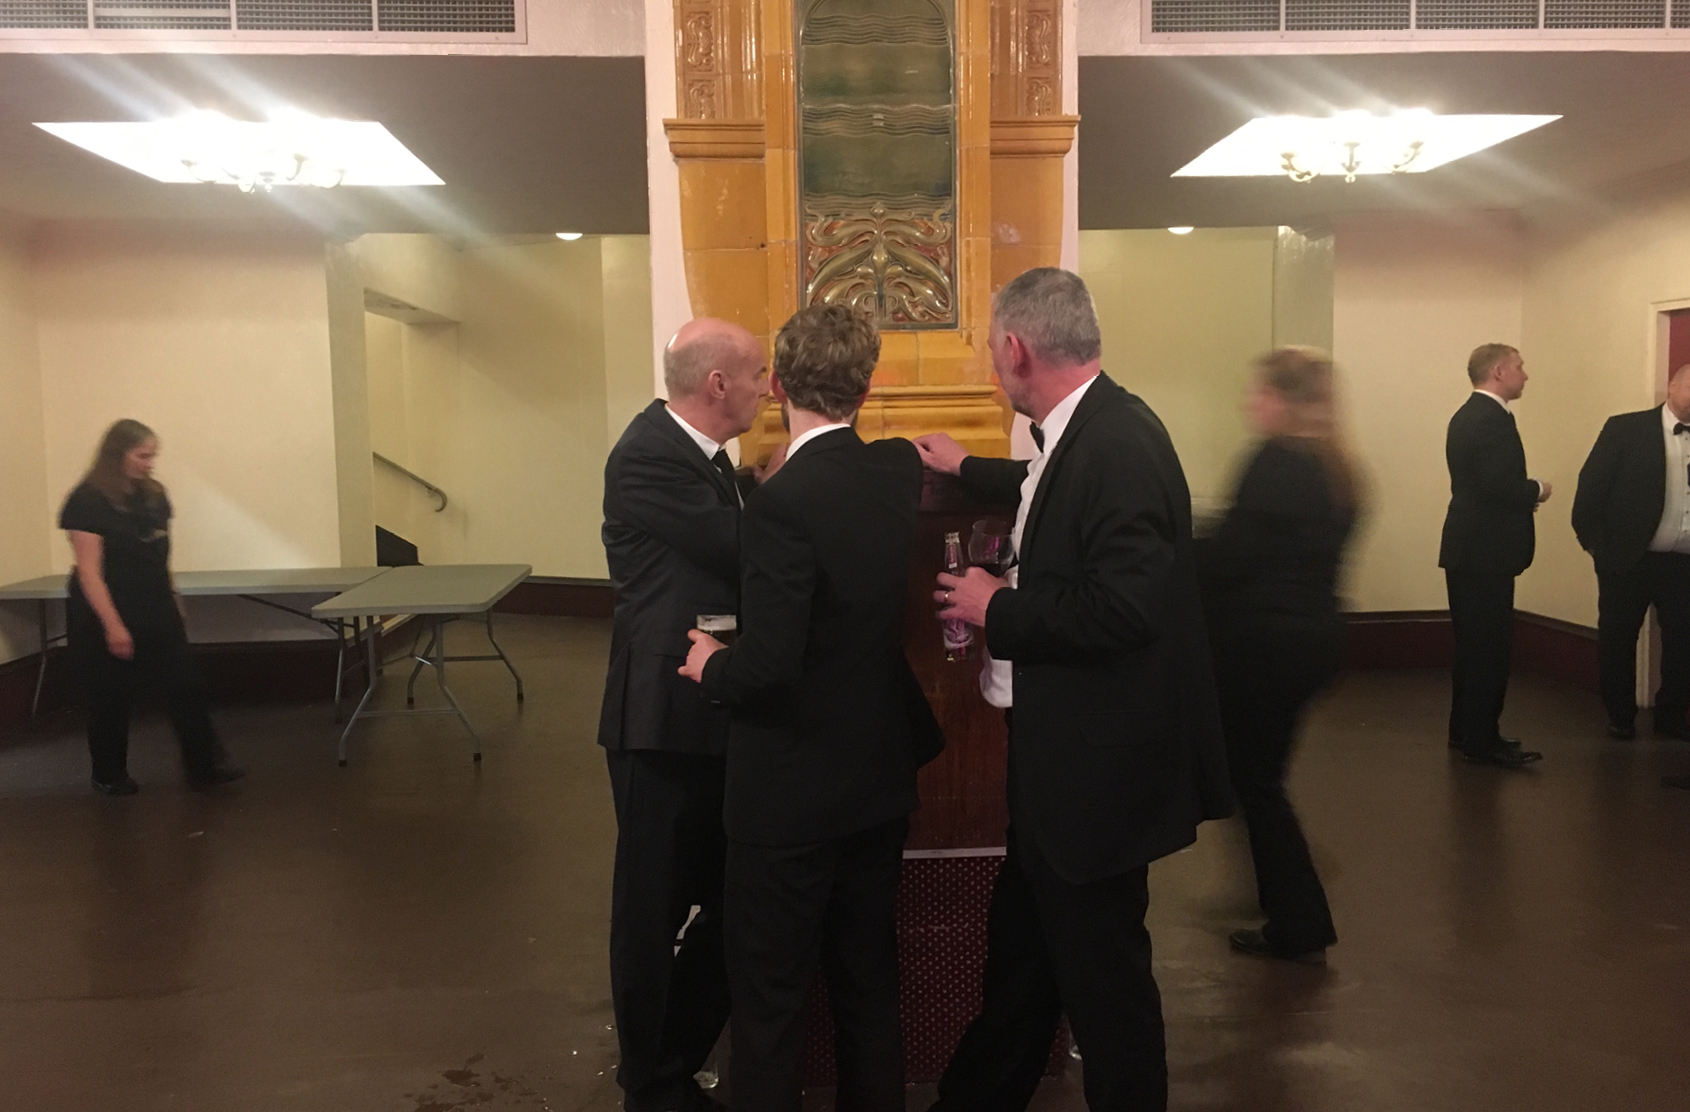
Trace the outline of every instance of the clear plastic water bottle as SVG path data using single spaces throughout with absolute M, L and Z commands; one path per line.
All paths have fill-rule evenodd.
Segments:
M 966 660 L 974 637 L 973 629 L 967 622 L 951 619 L 942 621 L 942 634 L 947 660 L 953 662 Z M 961 575 L 965 568 L 962 543 L 958 532 L 948 532 L 945 536 L 945 570 L 951 575 Z

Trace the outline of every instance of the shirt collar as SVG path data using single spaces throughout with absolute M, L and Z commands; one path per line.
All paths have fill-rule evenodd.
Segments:
M 1048 454 L 1053 452 L 1085 393 L 1096 380 L 1098 376 L 1094 375 L 1064 398 L 1050 411 L 1039 425 L 1043 438 L 1043 447 L 1040 454 Z
M 1670 406 L 1663 403 L 1661 407 L 1663 427 L 1668 438 L 1674 436 L 1676 426 L 1680 423 L 1679 419 L 1673 412 Z
M 792 441 L 788 447 L 786 457 L 788 461 L 793 457 L 802 446 L 824 434 L 841 429 L 846 429 L 852 427 L 847 423 L 831 423 L 809 430 Z
M 724 446 L 716 442 L 695 428 L 665 403 L 665 410 L 704 454 L 707 459 L 713 460 L 715 456 Z
M 1511 406 L 1508 400 L 1504 399 L 1499 395 L 1483 388 L 1476 388 L 1473 393 L 1486 396 L 1501 406 L 1505 410 L 1511 411 Z

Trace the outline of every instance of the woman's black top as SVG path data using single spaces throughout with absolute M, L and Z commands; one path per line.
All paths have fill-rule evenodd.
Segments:
M 143 492 L 135 492 L 119 507 L 92 486 L 81 484 L 68 497 L 59 516 L 59 528 L 97 534 L 103 541 L 102 573 L 118 613 L 127 625 L 140 625 L 160 619 L 170 621 L 176 614 L 169 569 L 171 504 L 161 491 L 149 499 Z M 70 574 L 69 589 L 73 604 L 87 607 L 75 570 Z
M 1238 485 L 1232 505 L 1214 533 L 1199 542 L 1198 555 L 1208 612 L 1219 636 L 1239 626 L 1298 619 L 1336 622 L 1338 615 L 1336 588 L 1342 553 L 1354 524 L 1354 510 L 1336 503 L 1324 462 L 1289 437 L 1266 440 L 1251 460 Z

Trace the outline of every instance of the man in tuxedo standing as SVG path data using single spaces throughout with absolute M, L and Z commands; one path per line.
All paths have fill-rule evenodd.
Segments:
M 747 502 L 742 531 L 741 634 L 731 648 L 698 631 L 683 674 L 700 683 L 706 697 L 731 709 L 725 815 L 727 837 L 726 948 L 732 1003 L 731 1105 L 735 1112 L 798 1112 L 801 1096 L 802 1013 L 818 963 L 825 968 L 835 1024 L 839 1108 L 857 1112 L 903 1112 L 904 1096 L 895 906 L 909 813 L 917 807 L 916 768 L 939 751 L 938 727 L 905 657 L 902 640 L 908 575 L 923 475 L 916 449 L 904 439 L 864 443 L 852 428 L 878 359 L 880 340 L 872 324 L 845 306 L 812 306 L 793 315 L 775 339 L 773 388 L 792 436 L 784 465 Z
M 617 1074 L 627 1112 L 705 1112 L 714 1105 L 694 1081 L 727 1021 L 729 999 L 722 953 L 722 892 L 725 843 L 721 826 L 728 720 L 676 672 L 690 646 L 687 635 L 699 615 L 737 613 L 741 493 L 724 444 L 751 427 L 767 385 L 762 347 L 747 330 L 721 320 L 697 319 L 682 327 L 665 350 L 663 364 L 669 401 L 655 400 L 631 422 L 605 464 L 603 539 L 616 598 L 609 664 L 598 737 L 606 752 L 618 825 L 611 913 L 611 983 L 621 1060 Z
M 1690 741 L 1686 713 L 1690 706 L 1690 366 L 1686 365 L 1670 373 L 1665 404 L 1608 419 L 1580 472 L 1571 519 L 1581 546 L 1592 555 L 1599 585 L 1598 641 L 1602 696 L 1608 713 L 1608 736 L 1625 741 L 1635 737 L 1637 638 L 1650 605 L 1655 608 L 1662 634 L 1661 682 L 1654 699 L 1653 729 L 1657 735 Z
M 988 342 L 999 383 L 1016 411 L 1031 417 L 1040 452 L 1031 462 L 972 457 L 943 433 L 916 441 L 928 467 L 958 476 L 975 497 L 1019 506 L 1013 534 L 1019 565 L 1003 580 L 979 568 L 939 577 L 941 616 L 983 628 L 989 656 L 980 681 L 986 700 L 1009 711 L 1008 852 L 991 895 L 983 1011 L 971 1024 L 939 1083 L 937 1112 L 1022 1112 L 1039 1083 L 1061 1015 L 1066 1014 L 1085 1062 L 1084 1089 L 1092 1112 L 1160 1112 L 1167 1106 L 1168 1085 L 1163 1020 L 1146 925 L 1148 864 L 1194 842 L 1198 822 L 1230 813 L 1231 796 L 1193 552 L 1189 490 L 1167 431 L 1147 405 L 1101 372 L 1100 334 L 1090 294 L 1076 274 L 1040 267 L 1009 282 L 996 297 Z
M 1448 743 L 1472 763 L 1520 770 L 1543 756 L 1502 735 L 1499 726 L 1510 670 L 1515 578 L 1531 564 L 1535 551 L 1535 511 L 1553 493 L 1550 483 L 1528 478 L 1523 446 L 1510 405 L 1522 395 L 1527 379 L 1522 357 L 1513 346 L 1493 342 L 1473 350 L 1466 370 L 1473 388 L 1469 398 L 1450 420 L 1445 445 L 1452 494 L 1442 532 L 1439 566 L 1444 569 L 1455 642 Z

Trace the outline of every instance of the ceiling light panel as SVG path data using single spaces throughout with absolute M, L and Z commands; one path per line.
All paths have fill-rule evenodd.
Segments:
M 1378 116 L 1365 112 L 1346 112 L 1327 117 L 1282 116 L 1254 118 L 1171 175 L 1182 177 L 1285 176 L 1288 154 L 1306 174 L 1346 176 L 1428 171 L 1557 120 L 1558 115 L 1435 114 L 1425 110 L 1408 110 Z
M 209 180 L 238 180 L 279 162 L 315 167 L 319 173 L 296 181 L 278 179 L 272 183 L 394 187 L 444 184 L 440 178 L 378 122 L 318 118 L 296 112 L 260 122 L 237 121 L 213 112 L 197 112 L 169 119 L 141 122 L 36 123 L 44 131 L 160 182 L 197 184 Z M 211 168 L 222 172 L 213 179 L 206 176 Z

